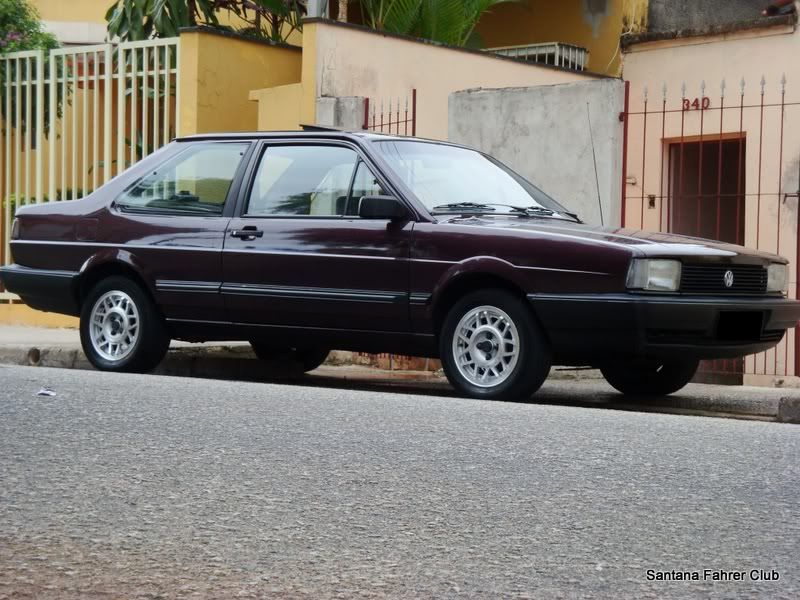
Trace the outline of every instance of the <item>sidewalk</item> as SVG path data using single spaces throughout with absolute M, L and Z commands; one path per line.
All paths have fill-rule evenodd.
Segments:
M 12 326 L 0 325 L 0 347 L 4 348 L 13 347 L 22 347 L 29 348 L 33 347 L 44 348 L 54 347 L 71 348 L 80 348 L 79 334 L 77 329 L 62 329 L 38 327 Z M 170 348 L 186 347 L 219 346 L 219 343 L 192 344 L 187 342 L 173 341 Z M 245 343 L 225 343 L 224 346 L 249 346 Z
M 248 343 L 210 343 L 196 344 L 173 342 L 166 357 L 153 374 L 162 375 L 232 380 L 273 381 L 330 387 L 355 387 L 361 389 L 391 388 L 399 392 L 431 394 L 442 396 L 453 395 L 453 391 L 441 372 L 381 369 L 354 363 L 352 352 L 333 352 L 327 363 L 307 376 L 296 366 L 256 360 Z M 677 394 L 666 398 L 631 399 L 616 393 L 608 386 L 596 370 L 578 370 L 554 368 L 544 388 L 536 395 L 536 402 L 582 407 L 721 416 L 795 423 L 800 423 L 800 389 L 765 388 L 692 384 Z M 78 330 L 0 326 L 0 364 L 79 369 L 93 369 L 81 350 Z

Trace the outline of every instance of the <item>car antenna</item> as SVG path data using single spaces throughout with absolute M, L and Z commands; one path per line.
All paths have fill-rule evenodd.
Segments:
M 596 158 L 595 147 L 593 139 L 592 127 L 591 122 L 589 106 L 588 100 L 586 104 L 587 110 L 587 117 L 589 128 L 593 160 L 597 192 L 601 226 L 604 226 L 603 211 L 599 183 L 599 179 Z

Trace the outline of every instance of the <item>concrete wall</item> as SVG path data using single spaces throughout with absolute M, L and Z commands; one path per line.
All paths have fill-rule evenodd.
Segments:
M 323 97 L 367 97 L 376 102 L 407 98 L 413 88 L 418 90 L 417 134 L 424 137 L 447 139 L 448 97 L 452 92 L 479 86 L 497 87 L 543 85 L 596 79 L 589 75 L 496 57 L 492 55 L 452 48 L 408 38 L 384 34 L 359 27 L 318 20 L 307 22 L 304 28 L 302 83 L 304 87 L 302 114 L 307 123 L 316 122 L 316 99 Z
M 548 86 L 521 88 L 472 90 L 457 92 L 450 96 L 449 140 L 477 148 L 496 157 L 530 180 L 589 223 L 600 223 L 600 212 L 589 128 L 590 115 L 605 225 L 618 225 L 620 216 L 622 129 L 618 116 L 623 107 L 624 85 L 621 81 L 608 79 Z
M 255 130 L 258 124 L 258 105 L 250 100 L 250 91 L 300 82 L 302 53 L 300 48 L 246 39 L 208 29 L 197 28 L 181 31 L 180 71 L 181 134 Z
M 359 130 L 363 128 L 365 113 L 365 97 L 351 97 L 341 98 L 323 97 L 317 99 L 317 117 L 316 124 L 326 126 L 334 127 L 347 130 Z
M 650 0 L 648 11 L 648 31 L 675 31 L 687 29 L 703 29 L 743 21 L 755 20 L 761 16 L 761 11 L 770 3 L 765 0 Z

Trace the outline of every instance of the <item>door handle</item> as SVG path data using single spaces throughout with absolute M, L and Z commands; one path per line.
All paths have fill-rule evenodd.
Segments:
M 251 226 L 247 226 L 240 230 L 233 230 L 229 233 L 231 237 L 238 238 L 246 241 L 248 240 L 252 240 L 263 237 L 263 231 Z

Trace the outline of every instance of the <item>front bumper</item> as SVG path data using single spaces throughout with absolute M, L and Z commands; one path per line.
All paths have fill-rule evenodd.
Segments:
M 14 264 L 8 266 L 0 267 L 0 280 L 6 290 L 19 295 L 23 302 L 32 308 L 45 311 L 73 315 L 77 315 L 79 310 L 77 301 L 76 286 L 78 273 L 66 271 L 34 269 Z
M 661 358 L 715 359 L 740 357 L 772 348 L 780 342 L 788 328 L 795 327 L 800 319 L 800 302 L 781 298 L 755 298 L 663 296 L 627 294 L 570 295 L 529 294 L 529 299 L 551 341 L 556 360 L 566 363 L 575 362 L 592 364 L 602 359 Z

